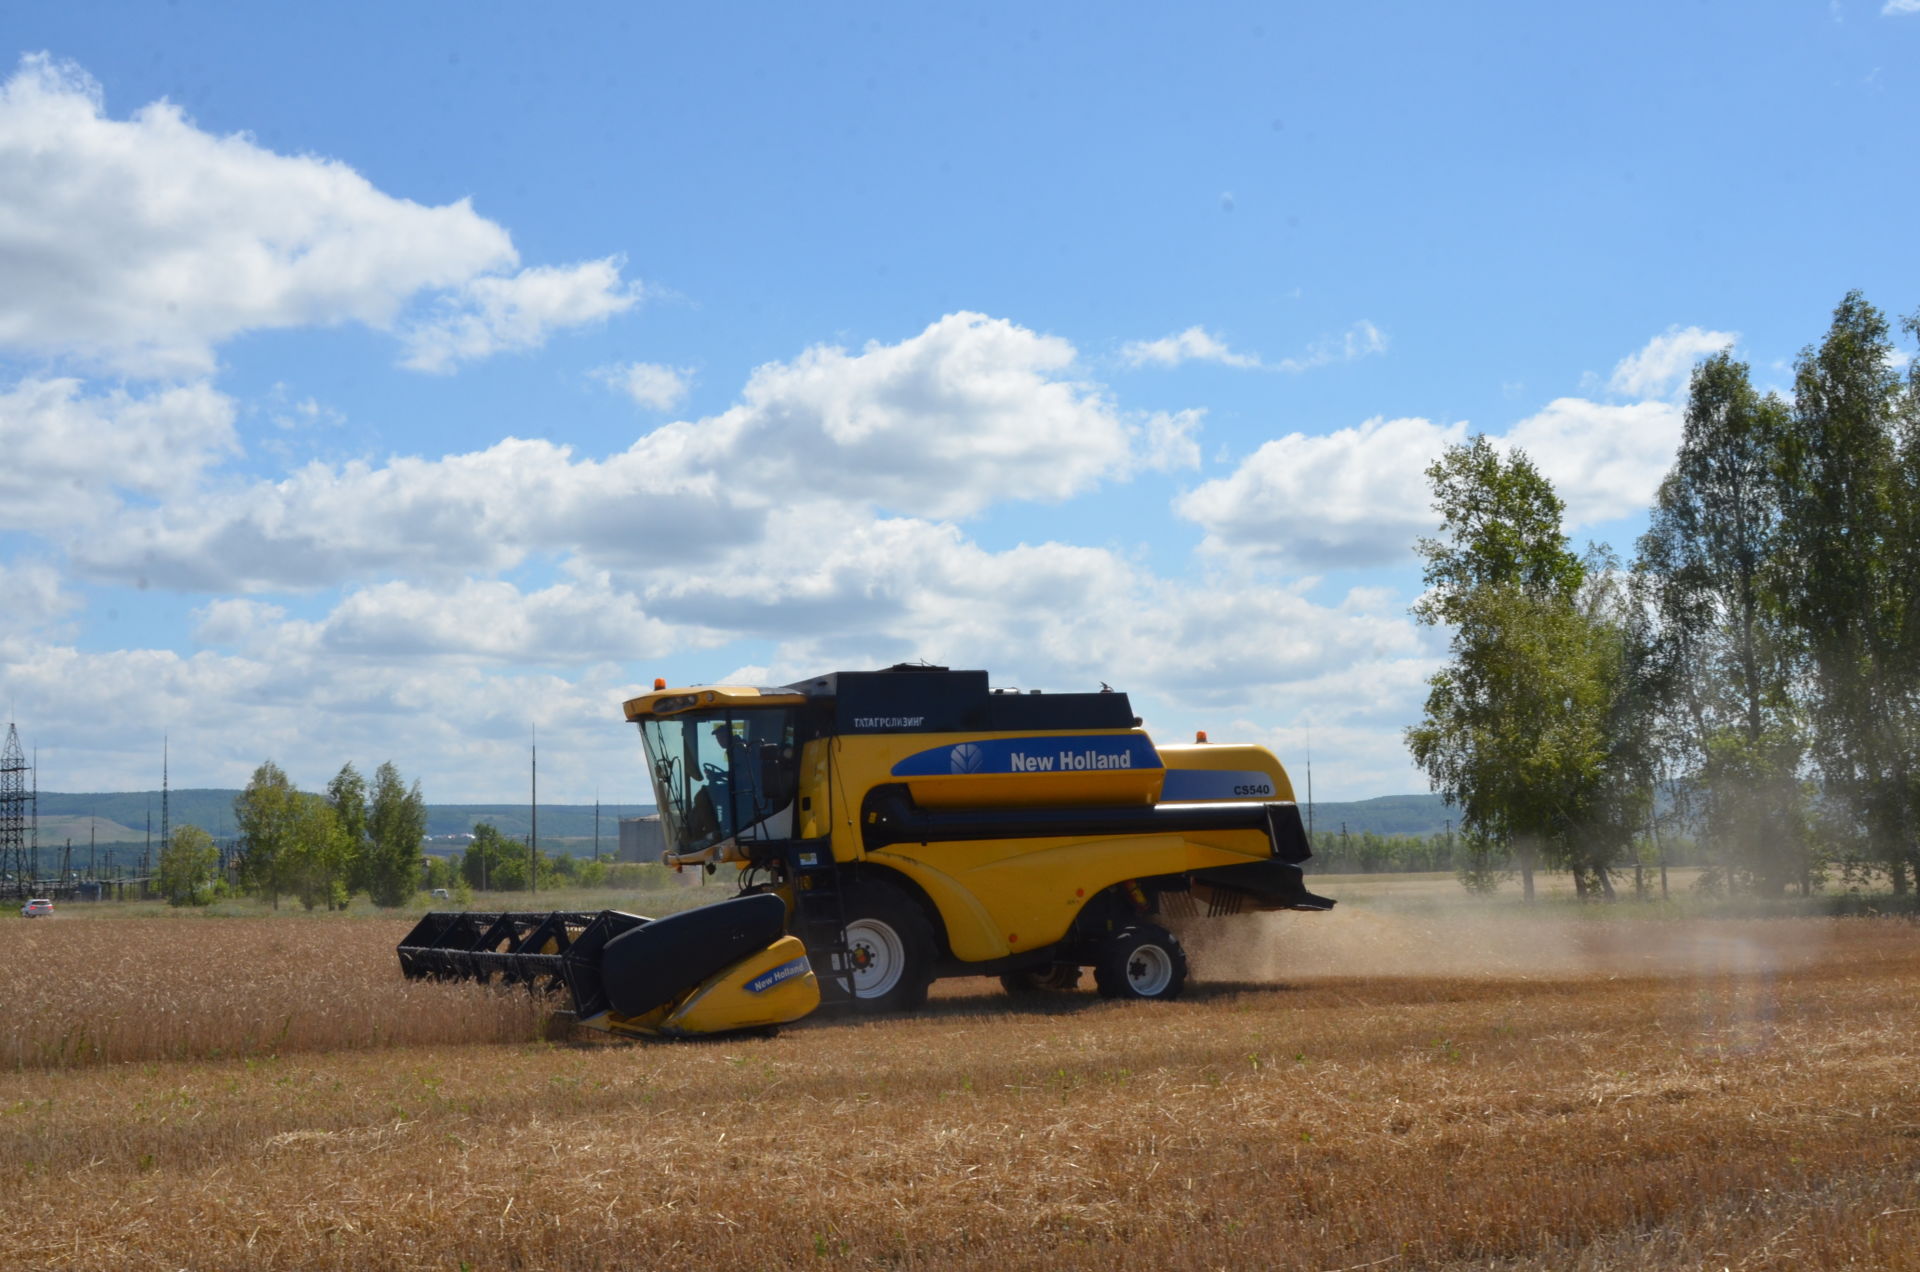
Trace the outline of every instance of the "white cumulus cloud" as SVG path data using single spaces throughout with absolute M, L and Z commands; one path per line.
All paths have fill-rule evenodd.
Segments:
M 1347 362 L 1387 352 L 1388 342 L 1386 335 L 1371 322 L 1361 319 L 1338 337 L 1324 338 L 1313 343 L 1304 354 L 1283 359 L 1274 365 L 1281 371 L 1297 373 L 1340 362 Z
M 410 358 L 429 366 L 538 342 L 551 327 L 590 320 L 633 304 L 633 292 L 609 278 L 611 262 L 513 272 L 520 263 L 507 231 L 460 201 L 435 207 L 383 193 L 345 163 L 317 156 L 275 154 L 245 134 L 217 136 L 195 126 L 176 105 L 163 100 L 140 107 L 124 120 L 108 115 L 101 87 L 75 65 L 34 53 L 0 88 L 0 349 L 74 358 L 136 376 L 200 376 L 212 371 L 218 344 L 244 331 L 354 322 L 389 330 L 418 297 L 452 293 L 446 309 L 409 333 Z
M 624 394 L 640 406 L 656 410 L 670 410 L 679 405 L 689 393 L 692 377 L 692 370 L 645 362 L 633 362 L 601 368 L 594 375 L 614 390 Z
M 1178 497 L 1176 512 L 1206 528 L 1210 550 L 1245 552 L 1306 569 L 1378 565 L 1405 558 L 1414 539 L 1430 530 L 1433 519 L 1424 471 L 1446 446 L 1467 440 L 1466 424 L 1440 425 L 1421 418 L 1374 419 L 1318 437 L 1295 433 L 1264 443 L 1228 476 L 1210 481 Z
M 608 568 L 670 562 L 677 569 L 760 539 L 768 510 L 801 502 L 954 518 L 1009 500 L 1059 500 L 1145 467 L 1181 467 L 1197 462 L 1198 411 L 1131 418 L 1118 411 L 1099 388 L 1071 377 L 1076 354 L 1070 343 L 980 314 L 955 314 L 896 344 L 871 343 L 858 353 L 824 345 L 754 371 L 737 405 L 712 418 L 663 425 L 605 460 L 577 459 L 568 447 L 514 438 L 466 455 L 303 467 L 279 482 L 261 482 L 126 515 L 70 548 L 77 565 L 98 577 L 206 592 L 325 587 L 401 574 L 448 577 L 507 569 L 534 553 L 573 555 Z
M 179 386 L 141 395 L 118 389 L 89 395 L 77 379 L 25 379 L 0 392 L 0 449 L 8 458 L 0 468 L 0 527 L 23 529 L 55 527 L 99 520 L 113 511 L 123 493 L 154 497 L 186 492 L 209 466 L 238 451 L 232 401 L 205 384 Z
M 1294 374 L 1337 363 L 1350 361 L 1387 352 L 1387 336 L 1373 323 L 1362 318 L 1339 335 L 1317 339 L 1302 353 L 1269 363 L 1257 354 L 1236 353 L 1221 339 L 1198 324 L 1176 334 L 1149 341 L 1131 341 L 1121 347 L 1121 358 L 1130 366 L 1174 367 L 1189 361 L 1209 362 L 1240 369 L 1262 369 Z
M 81 608 L 81 600 L 65 588 L 63 578 L 54 566 L 44 561 L 0 561 L 0 632 L 0 662 L 5 661 L 9 641 L 40 635 L 52 624 Z
M 1265 443 L 1226 476 L 1203 483 L 1175 500 L 1176 513 L 1206 529 L 1209 553 L 1247 555 L 1301 569 L 1372 567 L 1410 559 L 1413 541 L 1437 528 L 1425 471 L 1446 446 L 1466 441 L 1471 429 L 1464 423 L 1441 426 L 1420 418 L 1374 419 L 1317 437 L 1296 433 Z M 1566 502 L 1565 523 L 1570 531 L 1599 524 L 1647 509 L 1671 464 L 1684 424 L 1683 411 L 1669 396 L 1699 357 L 1726 347 L 1736 335 L 1693 328 L 1670 329 L 1618 364 L 1611 384 L 1616 391 L 1643 394 L 1643 400 L 1617 404 L 1563 396 L 1490 438 L 1498 448 L 1523 450 Z
M 407 351 L 404 366 L 433 373 L 449 371 L 459 362 L 487 357 L 501 351 L 538 348 L 552 330 L 596 322 L 634 306 L 642 296 L 639 285 L 621 283 L 619 261 L 609 258 L 568 267 L 531 267 L 509 276 L 484 276 L 471 279 L 440 304 L 436 313 L 409 328 L 403 335 Z
M 1237 368 L 1255 368 L 1262 364 L 1257 356 L 1234 353 L 1225 343 L 1198 324 L 1179 333 L 1150 341 L 1131 341 L 1122 347 L 1121 356 L 1128 364 L 1136 367 L 1150 365 L 1172 367 L 1186 361 L 1206 361 Z
M 1559 398 L 1538 413 L 1516 423 L 1500 441 L 1506 446 L 1524 450 L 1566 503 L 1565 521 L 1570 528 L 1592 525 L 1647 510 L 1673 460 L 1685 421 L 1681 409 L 1668 401 L 1653 400 L 1621 405 L 1601 404 L 1578 398 Z
M 1706 330 L 1694 325 L 1683 329 L 1676 326 L 1651 340 L 1640 350 L 1621 360 L 1613 370 L 1607 386 L 1615 393 L 1636 397 L 1653 397 L 1665 395 L 1684 383 L 1697 360 L 1728 347 L 1737 341 L 1738 333 Z

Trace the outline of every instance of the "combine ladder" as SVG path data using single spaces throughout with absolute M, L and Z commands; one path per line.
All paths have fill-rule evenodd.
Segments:
M 813 840 L 805 844 L 805 853 L 799 843 L 788 850 L 789 878 L 793 879 L 796 909 L 793 933 L 802 939 L 815 966 L 824 1004 L 853 1002 L 850 961 L 853 953 L 845 941 L 846 915 L 843 889 L 844 875 L 832 858 L 830 848 Z M 802 864 L 803 855 L 825 864 Z

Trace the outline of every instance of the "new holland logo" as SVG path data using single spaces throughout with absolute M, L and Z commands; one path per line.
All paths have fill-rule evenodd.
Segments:
M 984 759 L 981 748 L 973 743 L 962 743 L 951 747 L 949 758 L 951 772 L 955 774 L 968 774 L 980 772 Z
M 749 992 L 755 994 L 763 993 L 780 983 L 811 970 L 809 961 L 805 956 L 801 956 L 744 983 L 744 988 Z

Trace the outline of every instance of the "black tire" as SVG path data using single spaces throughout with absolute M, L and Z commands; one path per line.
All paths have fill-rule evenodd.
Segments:
M 1157 925 L 1144 923 L 1128 927 L 1114 934 L 1103 943 L 1095 969 L 1096 984 L 1102 998 L 1139 999 L 1169 1001 L 1178 997 L 1184 986 L 1188 971 L 1187 957 L 1177 937 Z
M 999 980 L 1008 993 L 1023 997 L 1049 993 L 1069 992 L 1077 988 L 1081 980 L 1082 970 L 1078 965 L 1069 963 L 1055 963 L 1003 974 Z
M 887 883 L 868 880 L 849 884 L 844 897 L 846 959 L 852 966 L 835 977 L 848 992 L 852 1009 L 865 1013 L 915 1010 L 925 1002 L 936 960 L 936 944 L 931 923 L 918 905 L 905 892 Z

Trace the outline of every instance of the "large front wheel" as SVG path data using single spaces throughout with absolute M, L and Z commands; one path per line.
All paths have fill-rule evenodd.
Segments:
M 899 889 L 881 882 L 865 881 L 849 886 L 844 901 L 847 920 L 842 937 L 847 950 L 840 980 L 850 988 L 854 1008 L 865 1013 L 915 1009 L 924 1003 L 933 974 L 936 947 L 930 923 L 917 905 Z

